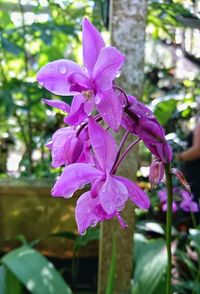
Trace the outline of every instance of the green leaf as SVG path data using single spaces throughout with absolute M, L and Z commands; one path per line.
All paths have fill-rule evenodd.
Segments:
M 157 117 L 159 121 L 162 125 L 166 125 L 168 121 L 172 116 L 174 112 L 176 109 L 176 105 L 177 101 L 174 99 L 171 99 L 157 103 L 156 107 L 154 111 L 155 116 Z
M 1 42 L 2 46 L 6 51 L 11 53 L 17 56 L 23 51 L 23 49 L 17 45 L 6 38 L 2 37 L 1 38 Z
M 6 275 L 6 270 L 4 266 L 2 264 L 0 267 L 0 293 L 2 294 L 6 294 L 6 279 L 5 281 Z
M 190 272 L 194 279 L 195 279 L 197 271 L 197 269 L 195 265 L 192 261 L 183 251 L 179 250 L 177 250 L 176 253 L 177 257 L 187 266 L 190 271 Z
M 21 282 L 19 280 L 10 270 L 6 270 L 6 294 L 22 294 L 23 286 Z
M 5 266 L 1 265 L 0 268 L 0 294 L 11 294 L 15 293 L 16 294 L 20 294 L 22 293 L 22 289 L 23 287 L 21 283 L 12 272 L 8 270 Z
M 167 254 L 164 240 L 160 239 L 150 241 L 146 239 L 142 238 L 140 234 L 135 234 L 134 249 L 135 272 L 134 273 L 134 285 L 132 289 L 132 294 L 139 294 L 144 293 L 153 294 L 157 292 L 159 286 L 159 289 L 163 287 L 163 283 L 165 283 L 164 274 L 166 270 L 167 262 Z
M 4 256 L 2 259 L 2 263 L 22 282 L 24 286 L 34 294 L 44 294 L 61 293 L 70 294 L 72 293 L 70 289 L 63 279 L 59 274 L 55 268 L 52 263 L 51 263 L 43 256 L 38 252 L 29 246 L 25 245 L 12 251 Z

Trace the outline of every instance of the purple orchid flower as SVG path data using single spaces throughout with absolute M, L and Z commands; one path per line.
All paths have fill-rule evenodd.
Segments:
M 91 217 L 97 222 L 116 216 L 119 218 L 119 212 L 123 209 L 128 198 L 138 206 L 144 209 L 148 209 L 150 205 L 149 199 L 144 191 L 138 186 L 130 180 L 120 176 L 116 176 L 112 174 L 112 170 L 117 154 L 117 146 L 112 136 L 99 125 L 96 122 L 93 118 L 90 118 L 88 128 L 92 150 L 96 159 L 94 167 L 90 165 L 81 163 L 71 164 L 65 168 L 61 176 L 57 181 L 52 191 L 52 195 L 55 196 L 69 198 L 78 189 L 87 183 L 92 185 L 90 193 L 83 194 L 77 203 L 76 210 L 76 219 L 80 233 L 83 233 L 88 227 L 91 222 Z M 92 209 L 86 218 L 87 214 L 86 212 L 83 219 L 83 213 L 78 213 L 81 211 L 85 211 L 86 207 Z M 98 214 L 95 207 L 99 207 Z M 87 203 L 84 209 L 83 206 Z
M 186 212 L 197 212 L 199 211 L 199 207 L 197 203 L 194 201 L 192 201 L 192 198 L 190 192 L 187 191 L 187 190 L 176 187 L 174 188 L 173 189 L 173 194 L 175 197 L 173 198 L 177 200 L 176 201 L 174 200 L 172 204 L 172 209 L 174 213 L 180 208 Z M 166 188 L 164 188 L 159 191 L 158 190 L 158 195 L 162 204 L 162 209 L 163 211 L 167 211 L 167 192 Z M 177 197 L 178 195 L 178 199 L 176 199 L 176 195 Z
M 166 212 L 167 210 L 167 192 L 166 188 L 164 188 L 158 191 L 158 196 L 160 199 L 162 206 L 162 210 Z M 178 207 L 175 201 L 173 201 L 172 204 L 172 209 L 173 213 L 176 213 L 178 209 Z
M 122 112 L 122 107 L 121 103 L 113 89 L 113 82 L 118 72 L 122 66 L 126 58 L 114 47 L 106 47 L 101 35 L 93 25 L 85 18 L 83 21 L 83 60 L 84 68 L 71 61 L 63 59 L 51 62 L 41 68 L 37 75 L 37 79 L 41 85 L 51 92 L 57 95 L 75 95 L 70 109 L 69 116 L 65 118 L 65 123 L 72 125 L 78 125 L 89 115 L 95 105 L 100 115 L 111 128 L 118 131 L 121 122 Z
M 179 193 L 182 197 L 183 200 L 181 201 L 180 206 L 181 209 L 187 212 L 198 212 L 199 210 L 198 204 L 194 201 L 192 201 L 193 197 L 187 190 L 181 189 L 180 189 Z

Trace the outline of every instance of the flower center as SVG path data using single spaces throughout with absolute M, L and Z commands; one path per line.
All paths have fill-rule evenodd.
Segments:
M 88 101 L 92 100 L 94 92 L 92 91 L 94 90 L 85 90 L 87 91 L 82 91 L 83 96 L 84 96 L 86 101 Z

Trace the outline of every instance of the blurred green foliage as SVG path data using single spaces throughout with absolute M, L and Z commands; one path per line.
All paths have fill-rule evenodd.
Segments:
M 97 16 L 96 4 L 92 1 L 83 0 L 79 1 L 47 1 L 45 5 L 42 1 L 29 1 L 25 4 L 21 0 L 14 2 L 0 1 L 0 16 L 1 20 L 0 29 L 0 132 L 0 138 L 9 138 L 16 146 L 20 141 L 23 145 L 25 150 L 20 164 L 22 176 L 43 177 L 49 177 L 51 173 L 50 168 L 50 158 L 45 154 L 44 145 L 58 127 L 62 125 L 62 117 L 60 113 L 49 108 L 41 102 L 42 97 L 52 98 L 51 93 L 39 87 L 36 81 L 36 73 L 43 65 L 50 61 L 61 58 L 65 58 L 75 60 L 81 60 L 80 51 L 80 38 L 81 24 L 83 16 L 88 15 L 98 26 L 101 22 Z M 36 150 L 40 152 L 40 159 L 34 161 L 33 156 Z M 60 97 L 58 98 L 70 101 L 69 97 Z

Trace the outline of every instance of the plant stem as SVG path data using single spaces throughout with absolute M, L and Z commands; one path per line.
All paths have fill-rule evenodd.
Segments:
M 113 165 L 112 169 L 113 169 L 117 162 L 121 153 L 122 149 L 127 138 L 128 137 L 129 131 L 126 131 L 126 132 L 123 137 L 120 143 L 117 153 L 114 164 Z
M 113 167 L 111 173 L 114 174 L 115 174 L 120 164 L 126 156 L 131 149 L 141 140 L 139 137 L 138 139 L 132 142 L 127 148 L 122 155 Z
M 191 216 L 193 228 L 196 229 L 197 225 L 194 213 L 192 212 L 191 211 Z
M 166 294 L 171 294 L 171 280 L 172 260 L 171 247 L 171 243 L 172 219 L 172 207 L 173 195 L 172 176 L 171 171 L 171 167 L 169 163 L 168 162 L 165 166 L 166 183 L 167 191 L 167 212 L 166 231 L 166 238 L 167 254 L 167 258 L 168 262 L 167 267 L 167 271 L 166 290 Z

